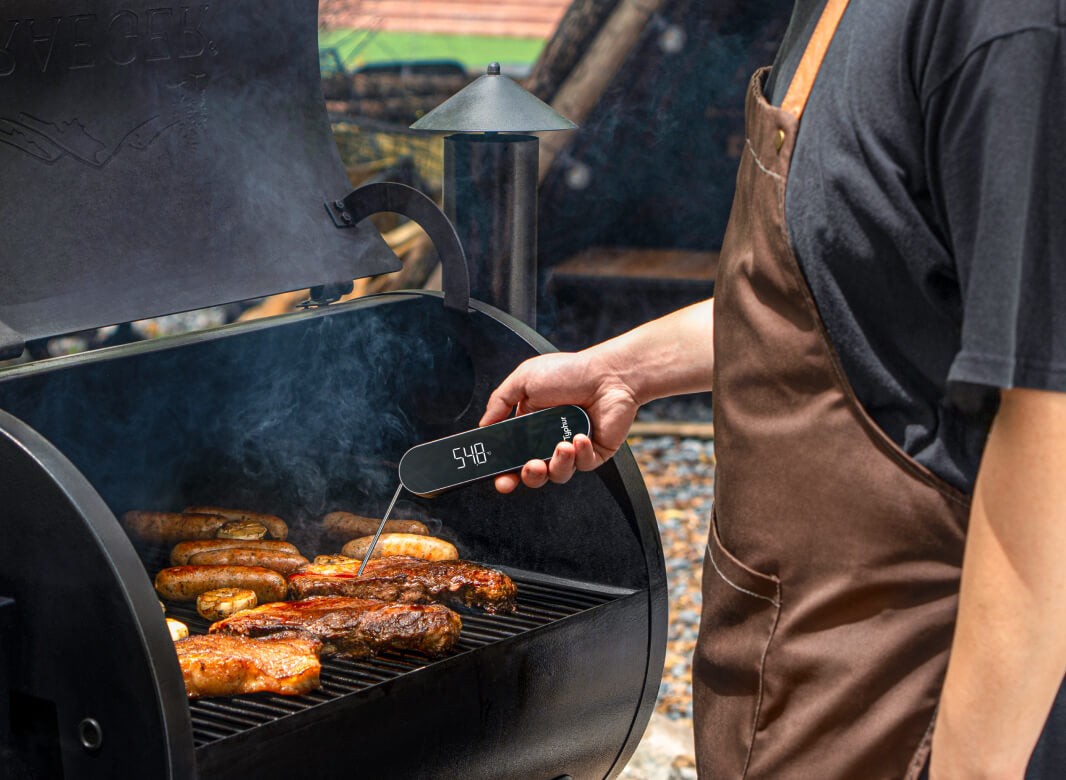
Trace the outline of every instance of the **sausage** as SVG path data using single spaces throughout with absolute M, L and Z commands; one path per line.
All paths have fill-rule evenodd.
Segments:
M 207 591 L 226 587 L 253 590 L 260 604 L 283 600 L 288 587 L 285 578 L 277 572 L 263 567 L 188 565 L 162 569 L 155 578 L 155 589 L 164 599 L 176 601 L 194 601 L 197 596 Z
M 382 533 L 370 557 L 374 558 L 398 555 L 406 555 L 427 560 L 458 560 L 458 553 L 454 545 L 444 540 L 434 537 L 402 533 Z M 342 547 L 342 554 L 353 558 L 362 559 L 367 553 L 373 539 L 373 535 L 351 540 Z
M 263 550 L 235 547 L 231 548 L 197 552 L 187 558 L 187 565 L 216 565 L 261 567 L 273 570 L 283 575 L 287 575 L 308 564 L 308 559 L 295 552 Z
M 254 591 L 244 589 L 228 588 L 222 588 L 204 592 L 196 598 L 196 608 L 201 617 L 211 621 L 217 621 L 231 616 L 241 611 L 257 607 L 257 597 Z
M 300 553 L 296 546 L 288 542 L 269 540 L 254 540 L 220 539 L 219 538 L 180 542 L 171 550 L 170 561 L 172 567 L 189 564 L 189 557 L 197 553 L 215 550 L 238 548 L 279 552 Z
M 227 522 L 226 518 L 216 515 L 196 513 L 183 513 L 140 511 L 128 511 L 122 515 L 123 523 L 131 534 L 145 541 L 166 544 L 170 544 L 184 540 L 209 539 L 214 537 L 219 529 Z
M 266 527 L 273 538 L 280 540 L 286 539 L 288 534 L 288 527 L 284 520 L 276 516 L 260 513 L 242 510 L 231 509 L 213 506 L 190 506 L 183 510 L 187 513 L 200 513 L 217 515 L 232 521 L 250 521 L 258 523 Z
M 380 518 L 370 518 L 342 511 L 336 511 L 325 515 L 322 522 L 324 531 L 329 535 L 345 539 L 350 539 L 375 534 L 380 524 Z M 388 520 L 385 524 L 384 531 L 390 533 L 400 533 L 424 535 L 428 535 L 428 528 L 421 522 L 414 520 Z

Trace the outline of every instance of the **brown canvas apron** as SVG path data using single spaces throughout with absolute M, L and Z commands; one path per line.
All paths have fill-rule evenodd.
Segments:
M 752 78 L 746 104 L 747 140 L 716 282 L 714 400 L 717 465 L 714 511 L 703 576 L 703 614 L 693 669 L 695 723 L 699 769 L 702 778 L 915 778 L 925 765 L 954 625 L 969 499 L 905 455 L 870 419 L 847 382 L 791 248 L 784 214 L 786 181 L 803 106 L 846 0 L 830 0 L 781 109 L 771 106 L 762 95 L 766 68 Z

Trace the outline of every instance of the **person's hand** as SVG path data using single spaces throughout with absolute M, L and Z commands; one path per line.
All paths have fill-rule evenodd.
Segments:
M 502 493 L 510 493 L 521 482 L 530 487 L 541 487 L 547 482 L 566 483 L 577 470 L 592 471 L 612 456 L 623 443 L 639 406 L 632 389 L 591 349 L 578 353 L 553 353 L 529 359 L 516 368 L 491 395 L 479 425 L 484 426 L 506 419 L 514 408 L 519 415 L 563 404 L 574 404 L 584 408 L 592 424 L 592 438 L 577 433 L 572 442 L 559 442 L 550 461 L 530 460 L 519 472 L 500 475 L 495 479 L 496 489 Z

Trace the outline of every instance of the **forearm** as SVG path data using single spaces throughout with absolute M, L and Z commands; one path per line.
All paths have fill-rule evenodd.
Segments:
M 1066 518 L 1066 394 L 1015 390 L 1005 392 L 982 462 L 975 489 L 966 544 L 957 626 L 934 734 L 932 776 L 935 780 L 984 777 L 1021 778 L 1066 667 Z
M 711 390 L 713 366 L 713 298 L 674 312 L 589 349 L 589 356 L 597 360 L 633 390 L 635 399 L 642 404 L 654 399 L 679 394 Z

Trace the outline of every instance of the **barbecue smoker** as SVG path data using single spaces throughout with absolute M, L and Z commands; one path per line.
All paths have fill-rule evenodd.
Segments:
M 295 289 L 314 288 L 307 307 L 296 314 L 0 369 L 0 775 L 47 778 L 300 778 L 354 771 L 378 777 L 600 778 L 616 774 L 628 759 L 652 711 L 665 653 L 666 605 L 663 556 L 648 496 L 629 451 L 569 484 L 500 497 L 484 482 L 429 500 L 407 495 L 396 511 L 422 519 L 458 546 L 461 557 L 503 568 L 517 581 L 519 611 L 511 616 L 464 612 L 461 642 L 441 659 L 396 652 L 365 660 L 324 659 L 321 689 L 297 698 L 268 694 L 189 701 L 151 580 L 169 551 L 131 541 L 115 518 L 128 509 L 179 510 L 190 503 L 227 505 L 279 514 L 305 555 L 337 550 L 318 533 L 319 517 L 333 509 L 380 513 L 395 487 L 397 461 L 408 446 L 475 426 L 489 392 L 518 361 L 552 347 L 516 319 L 468 297 L 468 275 L 456 233 L 428 198 L 399 185 L 374 185 L 351 193 L 324 115 L 317 64 L 315 3 L 309 0 L 165 6 L 138 2 L 71 5 L 14 1 L 0 9 L 0 215 L 0 348 L 10 357 L 33 339 Z M 382 209 L 407 214 L 428 229 L 444 261 L 444 293 L 404 292 L 333 305 L 339 281 L 395 269 L 398 263 L 365 217 Z M 171 613 L 198 633 L 208 625 L 191 611 Z

